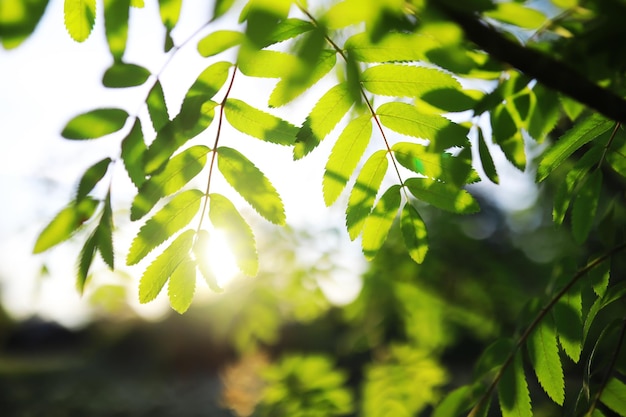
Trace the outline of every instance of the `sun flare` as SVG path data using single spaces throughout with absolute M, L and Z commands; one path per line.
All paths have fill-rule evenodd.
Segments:
M 224 287 L 227 285 L 238 275 L 239 271 L 234 256 L 228 246 L 225 233 L 220 230 L 214 229 L 211 233 L 207 250 L 206 257 L 220 287 Z

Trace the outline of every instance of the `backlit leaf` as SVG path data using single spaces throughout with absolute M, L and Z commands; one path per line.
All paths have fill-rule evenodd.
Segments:
M 33 33 L 46 10 L 49 0 L 33 0 L 26 2 L 22 0 L 3 0 L 0 3 L 0 44 L 6 49 L 13 49 L 17 47 Z
M 426 227 L 421 217 L 416 209 L 412 206 L 410 202 L 406 202 L 401 213 L 400 226 L 405 246 L 410 256 L 416 263 L 421 264 L 424 260 L 428 250 L 427 233 Z
M 83 42 L 88 38 L 94 26 L 96 14 L 96 0 L 64 0 L 64 18 L 65 26 L 68 32 L 73 39 L 78 42 Z
M 209 66 L 202 71 L 186 93 L 181 109 L 181 114 L 185 112 L 186 107 L 191 106 L 195 107 L 199 97 L 202 102 L 212 99 L 219 91 L 226 82 L 232 63 L 224 61 L 220 61 Z
M 520 353 L 517 353 L 513 361 L 504 371 L 498 385 L 498 397 L 503 417 L 532 417 L 532 411 L 528 387 L 523 367 L 523 361 Z
M 400 185 L 393 185 L 382 195 L 372 211 L 367 218 L 363 228 L 362 245 L 363 253 L 368 260 L 373 259 L 384 243 L 400 207 L 401 202 Z
M 607 383 L 600 397 L 600 401 L 610 409 L 621 416 L 626 417 L 626 384 L 613 376 Z
M 225 197 L 219 194 L 210 194 L 210 202 L 209 217 L 214 227 L 224 230 L 227 243 L 235 258 L 237 265 L 243 273 L 249 276 L 256 276 L 258 269 L 258 257 L 255 238 L 250 227 L 231 202 Z
M 353 57 L 359 61 L 371 63 L 381 62 L 404 61 L 418 61 L 426 58 L 425 53 L 430 50 L 441 46 L 438 41 L 430 37 L 417 34 L 395 33 L 389 33 L 377 42 L 373 42 L 367 33 L 359 33 L 349 38 L 345 44 L 345 48 L 351 53 Z
M 495 184 L 499 184 L 499 179 L 494 162 L 483 135 L 481 128 L 478 128 L 478 142 L 479 154 L 483 170 L 487 177 L 491 181 Z
M 191 304 L 195 292 L 196 280 L 196 266 L 192 259 L 188 257 L 186 258 L 174 270 L 170 277 L 168 284 L 168 295 L 172 308 L 180 314 L 185 313 Z
M 267 41 L 268 45 L 288 40 L 314 29 L 314 25 L 307 21 L 295 18 L 288 18 L 280 22 L 269 35 Z
M 496 3 L 496 9 L 485 11 L 485 15 L 491 18 L 501 21 L 505 23 L 515 25 L 527 29 L 537 29 L 547 20 L 546 16 L 538 10 L 527 7 L 519 3 L 513 2 L 506 2 L 504 3 Z
M 188 224 L 198 212 L 203 194 L 200 190 L 187 190 L 173 197 L 169 203 L 167 204 L 143 225 L 132 242 L 126 261 L 128 265 L 136 264 L 155 248 L 172 236 L 179 230 Z
M 546 137 L 555 127 L 560 117 L 560 104 L 556 93 L 544 87 L 539 83 L 533 87 L 532 91 L 535 97 L 535 107 L 531 113 L 528 128 L 529 133 L 536 141 L 543 141 Z
M 386 96 L 405 97 L 412 97 L 417 98 L 427 92 L 443 88 L 451 88 L 460 89 L 460 84 L 450 75 L 442 71 L 430 68 L 420 67 L 405 65 L 384 64 L 371 67 L 365 70 L 361 76 L 361 80 L 364 87 L 372 93 Z
M 90 219 L 99 203 L 90 197 L 86 197 L 78 202 L 70 204 L 59 212 L 39 235 L 34 246 L 33 253 L 40 253 L 66 240 L 70 237 L 89 219 Z
M 465 385 L 455 389 L 447 394 L 443 400 L 436 406 L 431 417 L 454 417 L 464 415 L 473 404 L 475 401 L 474 397 L 475 397 L 476 386 Z
M 151 301 L 156 298 L 171 275 L 182 262 L 188 259 L 195 232 L 189 229 L 178 236 L 146 269 L 143 274 L 139 284 L 139 299 L 141 303 L 146 303 Z
M 178 191 L 199 173 L 204 168 L 207 159 L 206 156 L 209 151 L 208 147 L 201 145 L 195 145 L 181 152 L 168 161 L 163 169 L 143 183 L 133 201 L 131 207 L 131 212 L 130 217 L 132 221 L 139 219 L 149 212 L 160 199 Z
M 111 53 L 115 61 L 121 61 L 125 51 L 128 34 L 128 20 L 129 16 L 130 0 L 104 0 L 104 23 L 107 42 Z
M 460 112 L 470 110 L 474 108 L 478 102 L 485 94 L 477 90 L 462 90 L 458 88 L 452 88 L 448 87 L 430 90 L 420 96 L 421 100 L 445 112 Z
M 522 171 L 526 168 L 526 160 L 523 137 L 520 130 L 513 117 L 506 106 L 499 105 L 491 114 L 491 123 L 494 142 L 497 143 L 504 153 L 507 159 L 517 168 Z
M 218 285 L 217 280 L 209 264 L 208 258 L 209 250 L 209 233 L 205 230 L 200 230 L 196 237 L 196 241 L 193 247 L 193 251 L 197 266 L 208 285 L 210 289 L 216 292 L 221 292 L 224 290 Z
M 220 147 L 216 150 L 218 154 L 217 159 L 218 168 L 227 181 L 258 213 L 269 221 L 275 224 L 282 225 L 285 223 L 285 215 L 283 203 L 277 191 L 264 174 L 249 160 L 243 155 L 234 149 L 226 147 Z
M 82 295 L 84 291 L 85 284 L 89 275 L 89 270 L 93 262 L 97 247 L 97 230 L 95 230 L 87 239 L 79 253 L 77 269 L 77 278 L 76 285 L 78 292 Z
M 213 16 L 212 20 L 214 20 L 220 17 L 226 13 L 231 8 L 235 1 L 236 0 L 216 0 L 214 3 L 213 12 Z
M 325 93 L 315 105 L 297 134 L 296 144 L 294 148 L 294 159 L 299 159 L 303 157 L 313 150 L 334 128 L 349 110 L 353 103 L 349 89 L 346 83 L 342 83 L 335 86 Z
M 557 336 L 555 329 L 550 316 L 547 316 L 535 329 L 530 335 L 527 345 L 529 355 L 538 379 L 542 387 L 551 399 L 559 405 L 563 405 L 565 394 L 565 387 L 563 371 L 558 349 Z
M 391 102 L 380 105 L 376 111 L 382 124 L 388 128 L 402 134 L 424 139 L 429 140 L 431 144 L 430 147 L 435 151 L 440 152 L 451 147 L 462 146 L 468 142 L 467 137 L 468 129 L 449 120 L 439 115 L 426 114 L 419 112 L 416 107 L 405 103 Z
M 328 207 L 333 204 L 345 187 L 348 181 L 365 151 L 372 135 L 372 119 L 370 114 L 365 114 L 353 119 L 352 119 L 344 129 L 334 145 L 325 168 L 323 179 L 323 194 L 325 203 Z
M 131 180 L 138 189 L 145 182 L 145 173 L 143 169 L 143 159 L 146 152 L 147 148 L 143 138 L 143 134 L 140 120 L 136 119 L 134 126 L 126 137 L 122 142 L 121 147 L 121 157 L 125 168 Z
M 101 137 L 115 132 L 121 129 L 127 121 L 128 114 L 125 110 L 113 108 L 103 108 L 90 111 L 76 116 L 69 121 L 61 133 L 64 138 L 69 139 L 92 139 Z
M 564 134 L 553 146 L 549 147 L 541 157 L 537 172 L 537 182 L 541 182 L 556 168 L 566 159 L 582 146 L 594 139 L 611 128 L 614 124 L 614 122 L 595 112 L 594 114 L 577 123 L 574 127 Z
M 575 286 L 562 296 L 554 307 L 554 319 L 559 340 L 564 352 L 576 363 L 579 361 L 582 350 L 583 326 L 582 297 L 579 284 Z
M 105 175 L 112 160 L 107 157 L 88 168 L 83 175 L 79 183 L 75 200 L 80 201 L 86 197 L 93 189 L 96 185 Z
M 255 108 L 240 100 L 229 98 L 226 102 L 224 109 L 227 121 L 236 129 L 244 133 L 267 142 L 288 146 L 293 144 L 295 140 L 298 128 L 290 123 L 278 117 Z
M 163 90 L 160 81 L 157 80 L 151 90 L 146 101 L 149 114 L 155 131 L 160 131 L 169 121 L 169 116 Z
M 151 74 L 149 70 L 139 65 L 120 62 L 116 62 L 104 72 L 102 83 L 105 87 L 114 88 L 123 88 L 137 86 L 144 84 Z
M 378 190 L 387 170 L 388 165 L 387 154 L 385 150 L 379 150 L 370 156 L 361 169 L 349 198 L 346 214 L 346 225 L 351 239 L 354 240 L 361 232 L 364 226 L 366 218 L 368 217 L 373 207 Z
M 577 243 L 582 244 L 586 239 L 592 227 L 594 221 L 602 186 L 602 170 L 595 170 L 587 177 L 577 193 L 573 203 L 572 214 L 572 233 Z
M 433 179 L 460 185 L 464 185 L 471 171 L 466 165 L 466 161 L 459 157 L 459 155 L 455 156 L 445 152 L 433 152 L 427 147 L 418 143 L 408 142 L 396 142 L 391 148 L 398 163 L 408 169 L 414 172 L 419 173 Z
M 164 25 L 169 33 L 174 28 L 178 21 L 182 4 L 182 0 L 159 0 L 159 8 L 161 19 Z
M 232 47 L 239 45 L 244 40 L 245 36 L 243 33 L 237 31 L 227 30 L 217 30 L 219 31 L 212 32 L 199 41 L 197 49 L 201 56 L 208 57 L 216 55 Z
M 410 178 L 405 181 L 405 185 L 414 196 L 418 199 L 441 209 L 456 213 L 467 214 L 478 212 L 480 208 L 476 200 L 468 192 L 453 185 L 426 178 Z
M 109 191 L 104 201 L 104 207 L 100 221 L 96 230 L 97 236 L 97 245 L 102 258 L 107 265 L 112 270 L 114 270 L 114 259 L 113 236 L 113 215 L 111 203 L 111 195 Z

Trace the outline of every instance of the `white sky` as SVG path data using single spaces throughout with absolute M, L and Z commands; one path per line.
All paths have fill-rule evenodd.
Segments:
M 76 293 L 74 266 L 79 247 L 65 245 L 39 256 L 30 255 L 35 239 L 47 222 L 71 199 L 76 183 L 86 168 L 104 157 L 117 155 L 121 136 L 114 136 L 91 141 L 69 141 L 61 138 L 60 133 L 66 122 L 76 114 L 100 107 L 123 107 L 132 114 L 138 109 L 146 94 L 145 88 L 105 90 L 100 84 L 102 73 L 111 64 L 100 16 L 91 37 L 82 44 L 74 43 L 64 30 L 62 10 L 64 0 L 51 0 L 47 12 L 34 35 L 18 48 L 10 51 L 0 50 L 0 195 L 4 203 L 0 207 L 0 296 L 5 307 L 17 318 L 37 313 L 68 325 L 80 324 L 87 316 L 88 304 Z M 293 162 L 290 149 L 262 143 L 226 129 L 219 144 L 237 148 L 252 160 L 273 182 L 285 201 L 288 222 L 295 225 L 323 228 L 331 226 L 343 228 L 343 213 L 340 204 L 330 210 L 324 207 L 321 189 L 321 180 L 325 161 L 333 141 L 327 140 L 314 152 L 301 161 Z M 125 61 L 142 65 L 153 71 L 158 71 L 166 58 L 161 49 L 163 34 L 156 2 L 146 1 L 146 9 L 133 10 L 129 40 Z M 163 74 L 162 80 L 172 115 L 176 113 L 186 89 L 208 62 L 197 54 L 195 46 L 199 37 L 179 52 Z M 527 179 L 506 163 L 498 161 L 502 183 L 500 188 L 489 188 L 489 193 L 506 208 L 519 208 L 520 201 L 533 203 L 534 192 Z M 350 242 L 345 231 L 340 246 L 345 249 L 338 257 L 354 275 L 338 277 L 334 294 L 340 299 L 349 298 L 358 287 L 357 277 L 363 266 L 358 242 Z M 174 32 L 175 41 L 180 42 L 210 17 L 210 1 L 185 1 L 178 30 Z M 243 99 L 261 108 L 273 85 L 247 79 L 238 73 L 232 97 Z M 326 90 L 314 89 L 279 114 L 296 125 L 302 123 L 310 104 Z M 167 303 L 161 293 L 160 302 L 140 306 L 135 302 L 139 270 L 130 283 L 130 300 L 136 310 L 147 316 L 162 313 Z M 125 173 L 119 166 L 115 174 L 119 181 L 117 201 L 129 203 L 131 187 L 124 188 Z M 226 194 L 243 206 L 242 202 L 223 181 L 215 181 L 213 191 Z M 132 236 L 121 235 L 118 240 L 123 256 Z M 43 262 L 48 264 L 51 274 L 41 279 L 39 271 Z M 214 136 L 209 132 L 204 138 L 211 145 Z M 128 208 L 118 204 L 117 209 Z M 120 255 L 118 265 L 124 262 Z

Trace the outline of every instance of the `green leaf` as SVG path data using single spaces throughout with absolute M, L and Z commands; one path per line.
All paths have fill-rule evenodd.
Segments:
M 69 121 L 61 133 L 64 138 L 69 139 L 92 139 L 101 137 L 115 132 L 121 129 L 127 121 L 128 114 L 125 110 L 113 108 L 103 108 L 94 110 L 78 115 Z
M 138 65 L 120 62 L 116 62 L 105 71 L 102 82 L 105 87 L 112 88 L 123 88 L 137 86 L 144 84 L 151 75 L 150 71 L 143 67 Z
M 524 171 L 526 164 L 526 160 L 523 137 L 520 130 L 509 110 L 506 106 L 500 105 L 491 113 L 491 121 L 493 140 L 497 143 L 504 153 L 507 159 L 519 170 Z
M 146 303 L 155 299 L 161 291 L 163 287 L 172 274 L 182 262 L 188 259 L 195 232 L 190 229 L 182 233 L 147 267 L 142 276 L 139 286 L 139 299 L 141 303 Z
M 400 207 L 401 202 L 400 185 L 393 185 L 383 194 L 366 220 L 363 228 L 362 245 L 363 253 L 368 260 L 372 260 L 376 255 L 384 243 Z
M 294 55 L 283 52 L 268 50 L 258 50 L 248 47 L 244 44 L 239 50 L 237 61 L 238 68 L 244 75 L 252 77 L 269 78 L 280 78 L 289 74 L 290 72 L 295 71 L 299 64 L 298 58 Z
M 310 152 L 331 132 L 352 106 L 353 102 L 348 86 L 344 83 L 340 83 L 325 93 L 315 105 L 297 134 L 296 143 L 294 150 L 294 159 L 300 159 Z
M 549 147 L 541 157 L 538 168 L 536 181 L 541 182 L 556 168 L 571 155 L 582 146 L 599 136 L 611 128 L 615 123 L 596 113 L 595 113 L 579 122 L 556 142 L 553 146 Z
M 191 304 L 195 292 L 196 280 L 196 266 L 192 259 L 188 258 L 183 260 L 174 270 L 170 277 L 168 285 L 168 294 L 171 307 L 180 314 L 186 312 Z
M 334 145 L 325 168 L 323 179 L 323 195 L 326 206 L 332 205 L 343 190 L 368 146 L 372 133 L 372 116 L 368 113 L 352 119 L 344 129 Z
M 17 47 L 33 33 L 44 13 L 48 4 L 49 0 L 32 0 L 28 2 L 21 0 L 3 0 L 0 9 L 0 38 L 0 42 L 5 49 L 13 49 Z
M 64 20 L 66 29 L 71 37 L 78 42 L 83 42 L 88 38 L 94 26 L 96 14 L 96 0 L 65 0 L 64 5 Z
M 365 70 L 361 76 L 361 80 L 364 88 L 375 94 L 387 96 L 402 97 L 410 97 L 417 98 L 430 91 L 445 88 L 460 89 L 461 87 L 457 80 L 449 74 L 439 70 L 429 68 L 404 65 L 384 64 L 371 67 Z
M 125 51 L 128 34 L 128 20 L 129 16 L 130 0 L 104 0 L 104 23 L 107 42 L 111 53 L 115 61 L 121 61 Z
M 544 140 L 547 136 L 555 127 L 560 117 L 560 109 L 558 95 L 554 92 L 544 87 L 539 83 L 533 87 L 532 91 L 535 101 L 528 125 L 528 132 L 535 140 L 540 142 Z
M 71 237 L 86 221 L 90 219 L 99 203 L 90 197 L 86 197 L 80 201 L 72 203 L 60 211 L 39 235 L 34 246 L 33 253 L 40 253 L 47 250 Z
M 111 270 L 114 270 L 114 259 L 113 236 L 112 238 L 113 230 L 113 215 L 111 203 L 111 195 L 109 191 L 104 201 L 104 207 L 100 221 L 96 230 L 97 236 L 97 246 L 103 260 Z
M 520 353 L 516 354 L 513 362 L 504 370 L 498 386 L 498 394 L 501 411 L 503 417 L 533 417 L 528 387 L 523 367 L 523 361 Z
M 267 142 L 288 146 L 292 145 L 296 139 L 298 128 L 290 123 L 278 117 L 255 108 L 240 100 L 229 98 L 226 102 L 224 109 L 227 121 L 236 129 L 243 133 Z
M 552 321 L 548 315 L 535 329 L 530 335 L 527 344 L 528 352 L 536 374 L 541 386 L 552 400 L 559 405 L 563 405 L 565 397 L 565 387 L 563 370 L 558 348 L 557 335 Z
M 199 41 L 197 49 L 201 56 L 206 57 L 213 56 L 242 43 L 246 36 L 241 32 L 229 30 L 218 30 L 207 35 Z
M 613 376 L 608 382 L 604 388 L 600 397 L 600 401 L 610 409 L 621 416 L 626 417 L 626 384 Z
M 489 17 L 505 23 L 515 25 L 527 29 L 537 29 L 547 20 L 546 16 L 538 10 L 527 7 L 519 3 L 513 2 L 508 2 L 504 3 L 496 3 L 496 9 L 485 11 L 485 15 Z
M 121 157 L 125 168 L 133 184 L 139 189 L 144 182 L 146 174 L 143 169 L 143 161 L 147 148 L 143 138 L 143 134 L 140 120 L 136 119 L 133 128 L 122 142 L 121 147 Z
M 580 356 L 582 351 L 583 323 L 582 318 L 583 314 L 582 309 L 582 297 L 580 287 L 577 285 L 561 297 L 554 307 L 554 318 L 558 335 L 559 341 L 564 352 L 576 363 L 580 360 Z
M 441 182 L 427 178 L 410 178 L 405 181 L 405 185 L 414 196 L 418 199 L 441 209 L 460 214 L 468 214 L 477 212 L 481 209 L 473 196 L 466 191 L 451 184 Z
M 217 160 L 218 168 L 229 184 L 262 216 L 272 223 L 280 225 L 284 225 L 285 221 L 285 213 L 282 201 L 278 193 L 274 187 L 264 174 L 249 160 L 243 155 L 234 149 L 226 147 L 219 147 L 217 150 L 218 155 Z
M 184 98 L 180 113 L 183 114 L 188 107 L 196 108 L 199 103 L 203 103 L 211 99 L 217 94 L 227 81 L 229 73 L 232 63 L 225 61 L 221 61 L 213 64 L 204 69 L 199 75 L 187 92 Z
M 174 28 L 178 21 L 182 4 L 182 0 L 159 0 L 159 8 L 161 19 L 164 25 L 169 33 Z
M 377 42 L 372 42 L 368 33 L 359 33 L 349 38 L 345 44 L 345 48 L 353 57 L 359 61 L 371 63 L 399 61 L 418 61 L 426 58 L 425 52 L 441 46 L 437 40 L 430 37 L 418 34 L 396 33 L 389 33 Z
M 573 203 L 572 214 L 572 230 L 575 241 L 579 244 L 584 243 L 592 227 L 595 216 L 602 187 L 602 170 L 595 170 L 587 177 L 577 193 Z
M 336 63 L 336 52 L 332 50 L 322 50 L 313 67 L 301 60 L 295 68 L 291 71 L 286 73 L 276 85 L 274 89 L 270 95 L 268 103 L 270 107 L 280 107 L 292 101 L 303 93 L 316 83 L 333 69 Z
M 314 29 L 315 27 L 312 23 L 301 19 L 293 18 L 288 18 L 280 22 L 269 35 L 266 41 L 267 46 L 276 43 L 291 39 Z
M 234 4 L 235 0 L 216 0 L 214 3 L 213 12 L 213 16 L 212 20 L 215 20 L 222 16 L 231 9 L 232 5 Z
M 143 183 L 133 201 L 131 207 L 131 212 L 130 217 L 132 221 L 139 219 L 149 212 L 160 199 L 178 191 L 199 173 L 200 173 L 206 164 L 207 159 L 206 155 L 210 151 L 208 147 L 201 145 L 195 145 L 183 151 L 169 160 L 163 169 Z
M 164 94 L 160 81 L 158 79 L 151 89 L 146 102 L 151 121 L 156 132 L 160 131 L 170 120 Z
M 208 285 L 210 289 L 216 292 L 222 292 L 223 290 L 218 284 L 215 276 L 208 262 L 209 244 L 209 233 L 205 230 L 200 230 L 196 237 L 196 241 L 193 247 L 193 251 L 197 266 Z
M 79 183 L 75 199 L 78 202 L 85 198 L 93 189 L 96 185 L 105 175 L 112 160 L 108 157 L 96 163 L 86 170 Z
M 363 166 L 357 178 L 349 198 L 346 214 L 346 224 L 351 240 L 354 240 L 361 232 L 364 226 L 366 218 L 368 217 L 373 207 L 379 189 L 388 167 L 387 153 L 383 150 L 379 150 L 372 154 Z
M 77 278 L 76 285 L 78 292 L 82 295 L 84 291 L 85 284 L 89 275 L 89 270 L 93 262 L 97 247 L 97 229 L 88 237 L 79 254 L 77 270 Z
M 471 110 L 475 107 L 478 102 L 485 94 L 477 90 L 462 90 L 456 87 L 454 88 L 441 88 L 430 90 L 424 93 L 420 98 L 427 103 L 445 112 L 459 112 Z
M 411 204 L 410 202 L 406 202 L 401 213 L 400 226 L 405 246 L 410 256 L 416 263 L 420 264 L 423 262 L 428 251 L 427 232 L 426 226 L 418 212 Z
M 126 261 L 128 265 L 134 265 L 140 261 L 155 248 L 175 234 L 179 230 L 188 224 L 198 212 L 200 205 L 200 200 L 204 194 L 200 191 L 195 189 L 181 192 L 176 196 L 142 226 L 132 243 Z
M 414 106 L 405 103 L 392 102 L 382 104 L 376 111 L 382 124 L 392 130 L 402 134 L 429 140 L 431 148 L 435 151 L 440 152 L 446 149 L 457 146 L 464 146 L 468 142 L 467 137 L 468 129 L 460 125 L 454 123 L 440 115 L 425 114 L 418 111 Z
M 490 181 L 491 181 L 495 184 L 499 184 L 499 179 L 493 159 L 487 145 L 481 128 L 478 128 L 478 142 L 479 154 L 483 170 Z
M 610 279 L 611 271 L 611 266 L 610 262 L 604 262 L 589 271 L 587 275 L 590 283 L 591 283 L 594 293 L 599 297 L 603 297 L 608 287 Z
M 256 242 L 251 229 L 245 220 L 239 213 L 233 204 L 225 197 L 219 194 L 214 193 L 210 195 L 210 202 L 209 217 L 214 227 L 225 230 L 227 244 L 234 255 L 238 266 L 242 272 L 248 276 L 255 276 L 258 272 L 258 256 L 256 248 Z

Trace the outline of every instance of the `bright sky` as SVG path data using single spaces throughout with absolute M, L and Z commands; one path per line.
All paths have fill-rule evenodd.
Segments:
M 0 156 L 0 194 L 4 202 L 0 208 L 0 296 L 3 304 L 15 317 L 26 317 L 35 313 L 68 325 L 79 325 L 88 315 L 88 304 L 76 293 L 74 266 L 79 247 L 65 244 L 41 256 L 31 256 L 33 244 L 38 234 L 47 223 L 71 198 L 78 179 L 87 167 L 106 156 L 117 155 L 120 137 L 111 137 L 87 142 L 63 140 L 59 135 L 66 122 L 78 113 L 103 106 L 122 107 L 134 114 L 147 93 L 143 88 L 106 90 L 100 86 L 101 75 L 111 62 L 104 36 L 101 15 L 92 36 L 83 44 L 73 42 L 65 31 L 63 23 L 63 0 L 51 0 L 47 12 L 34 35 L 15 51 L 0 50 L 0 138 L 2 145 Z M 342 229 L 344 222 L 341 204 L 330 210 L 324 207 L 321 191 L 322 171 L 333 141 L 327 140 L 314 153 L 303 160 L 293 163 L 290 149 L 265 144 L 227 129 L 219 143 L 237 148 L 250 158 L 273 182 L 285 201 L 288 222 L 297 226 L 323 228 L 334 226 Z M 125 60 L 158 72 L 166 58 L 160 48 L 163 31 L 155 2 L 146 2 L 146 9 L 132 11 L 131 31 Z M 199 37 L 178 53 L 161 77 L 172 115 L 176 113 L 186 89 L 208 62 L 197 54 L 195 46 Z M 499 162 L 502 188 L 488 188 L 490 195 L 505 207 L 515 209 L 534 200 L 534 190 L 528 180 L 508 164 Z M 358 242 L 350 242 L 344 231 L 336 259 L 353 274 L 339 276 L 328 292 L 338 300 L 348 300 L 358 289 L 358 273 L 364 268 Z M 174 32 L 175 41 L 180 42 L 202 25 L 210 15 L 210 1 L 186 1 L 182 12 L 180 29 Z M 273 85 L 238 75 L 232 95 L 261 108 Z M 129 301 L 140 314 L 156 317 L 169 309 L 163 293 L 158 302 L 140 306 L 135 300 L 140 270 L 128 270 L 135 275 L 130 281 Z M 301 124 L 312 102 L 326 90 L 317 89 L 310 92 L 279 115 L 296 124 Z M 122 185 L 116 196 L 118 210 L 132 197 L 130 185 L 124 190 L 125 173 L 120 168 L 115 173 Z M 214 191 L 224 193 L 243 206 L 242 200 L 235 195 L 226 183 L 214 182 Z M 123 255 L 132 236 L 116 236 Z M 100 273 L 102 282 L 118 282 L 120 277 Z M 39 271 L 45 261 L 51 274 L 41 278 Z M 210 132 L 205 138 L 212 144 L 213 137 Z M 514 189 L 513 195 L 504 191 Z

